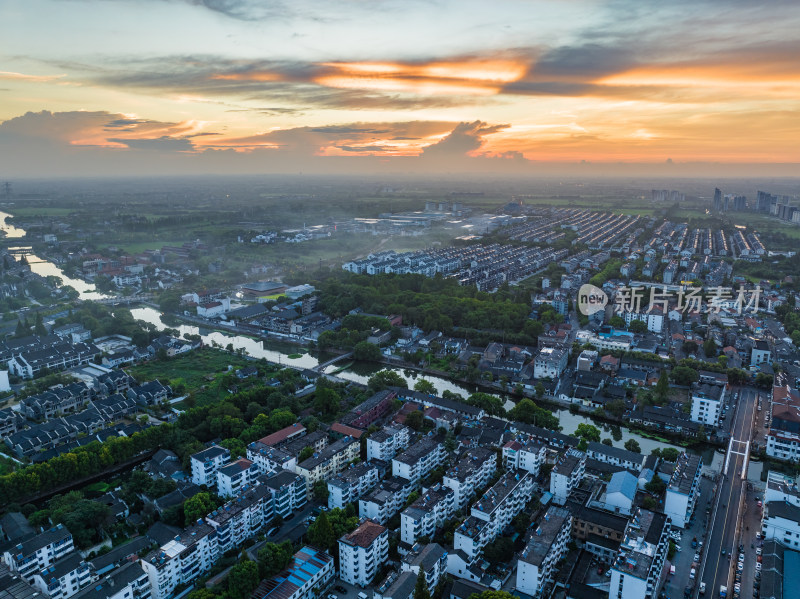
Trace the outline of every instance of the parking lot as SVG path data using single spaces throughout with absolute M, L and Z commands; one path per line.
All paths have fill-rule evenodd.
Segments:
M 669 599 L 678 599 L 685 596 L 686 589 L 690 588 L 690 594 L 694 592 L 696 585 L 699 584 L 700 566 L 698 561 L 696 568 L 695 577 L 691 579 L 691 571 L 696 552 L 702 560 L 706 557 L 699 545 L 700 541 L 705 542 L 709 519 L 706 515 L 706 510 L 711 504 L 714 481 L 704 477 L 700 480 L 700 494 L 697 501 L 694 518 L 691 526 L 684 530 L 672 528 L 680 534 L 679 545 L 681 549 L 674 557 L 670 564 L 675 566 L 675 575 L 668 575 L 664 588 L 664 592 Z M 698 548 L 692 548 L 692 541 L 695 537 L 698 541 Z M 710 595 L 707 589 L 706 596 Z

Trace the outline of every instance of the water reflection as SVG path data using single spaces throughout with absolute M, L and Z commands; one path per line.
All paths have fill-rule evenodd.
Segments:
M 160 312 L 150 307 L 131 308 L 133 318 L 153 324 L 157 329 L 174 328 L 178 330 L 182 338 L 185 334 L 200 335 L 204 343 L 209 345 L 216 344 L 226 348 L 230 343 L 235 350 L 241 349 L 248 355 L 258 359 L 262 358 L 275 363 L 303 368 L 313 368 L 319 364 L 318 358 L 294 346 L 286 344 L 268 344 L 269 348 L 263 341 L 240 335 L 234 335 L 216 331 L 212 331 L 195 326 L 183 324 L 174 327 L 170 327 L 162 321 Z M 289 357 L 290 353 L 294 357 Z M 294 356 L 300 354 L 298 358 Z
M 106 299 L 110 296 L 96 291 L 95 286 L 82 280 L 69 277 L 56 265 L 35 255 L 30 247 L 21 246 L 13 249 L 23 250 L 25 256 L 29 263 L 32 272 L 44 277 L 53 276 L 60 278 L 63 285 L 72 287 L 78 292 L 81 299 L 88 300 Z M 26 231 L 6 222 L 11 215 L 0 211 L 0 217 L 3 221 L 0 229 L 7 238 L 20 238 L 25 236 Z M 18 254 L 17 260 L 21 259 Z

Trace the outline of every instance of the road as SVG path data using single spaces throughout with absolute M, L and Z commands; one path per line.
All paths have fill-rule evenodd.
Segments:
M 735 565 L 738 552 L 739 536 L 738 526 L 744 509 L 744 490 L 746 482 L 746 463 L 758 392 L 754 388 L 745 387 L 740 389 L 740 397 L 736 403 L 730 442 L 718 486 L 718 490 L 712 513 L 712 526 L 706 547 L 705 558 L 700 577 L 701 581 L 706 583 L 706 597 L 718 598 L 720 585 L 728 586 L 730 599 L 733 591 L 732 584 L 733 578 L 731 566 Z M 734 551 L 734 558 L 729 556 Z M 726 555 L 722 555 L 723 549 Z

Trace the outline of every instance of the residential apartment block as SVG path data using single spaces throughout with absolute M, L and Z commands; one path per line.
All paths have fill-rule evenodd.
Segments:
M 363 588 L 372 582 L 380 568 L 388 558 L 388 529 L 377 523 L 368 519 L 361 522 L 355 530 L 339 539 L 340 576 L 343 581 Z
M 230 461 L 230 450 L 215 445 L 190 456 L 192 478 L 192 483 L 199 485 L 204 485 L 210 488 L 215 487 L 217 483 L 217 478 L 216 473 L 223 465 Z
M 407 448 L 410 440 L 410 429 L 400 424 L 393 423 L 386 426 L 369 436 L 366 443 L 367 447 L 367 459 L 372 460 L 376 459 L 388 462 L 400 452 Z
M 572 523 L 572 517 L 568 509 L 551 506 L 547 510 L 535 529 L 531 532 L 526 545 L 519 557 L 516 576 L 516 588 L 519 592 L 535 597 L 541 595 L 543 590 L 552 582 L 556 564 L 566 555 Z
M 401 512 L 401 540 L 404 545 L 409 548 L 414 545 L 420 537 L 432 538 L 437 528 L 443 526 L 455 513 L 454 490 L 439 483 L 423 492 L 418 499 Z
M 515 438 L 509 441 L 503 446 L 502 451 L 503 466 L 507 469 L 519 469 L 528 472 L 534 476 L 538 476 L 541 466 L 544 464 L 546 456 L 546 446 L 530 435 L 523 433 L 518 433 Z
M 328 509 L 343 508 L 350 503 L 358 500 L 377 485 L 379 480 L 378 469 L 375 465 L 368 462 L 361 462 L 348 468 L 327 481 L 329 494 L 328 499 Z
M 664 514 L 649 511 L 640 508 L 635 511 L 630 520 L 618 554 L 611 570 L 609 599 L 650 599 L 655 597 L 665 570 L 664 566 L 668 549 L 669 518 Z
M 664 512 L 671 520 L 672 526 L 680 528 L 685 528 L 694 510 L 699 491 L 699 485 L 702 467 L 702 463 L 700 455 L 683 453 L 679 457 L 667 488 L 665 497 Z
M 305 479 L 307 497 L 311 497 L 312 489 L 315 482 L 328 478 L 342 471 L 350 462 L 359 457 L 360 447 L 359 441 L 351 437 L 345 436 L 297 465 L 296 472 Z
M 584 475 L 585 469 L 586 453 L 571 448 L 560 458 L 552 470 L 550 480 L 550 492 L 553 496 L 553 502 L 557 505 L 564 505 L 571 494 L 578 486 Z
M 436 437 L 426 436 L 392 459 L 392 474 L 416 483 L 434 469 L 443 463 L 446 453 L 443 445 Z
M 447 470 L 443 479 L 443 484 L 453 490 L 455 510 L 464 508 L 476 492 L 487 485 L 496 471 L 497 467 L 497 455 L 492 449 L 477 447 L 464 452 L 456 464 Z

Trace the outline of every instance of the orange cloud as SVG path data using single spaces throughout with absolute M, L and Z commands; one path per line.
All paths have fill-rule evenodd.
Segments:
M 444 94 L 486 95 L 498 93 L 504 84 L 517 80 L 523 76 L 527 69 L 527 63 L 519 59 L 503 58 L 480 59 L 470 58 L 462 61 L 452 60 L 422 63 L 356 62 L 335 62 L 321 64 L 330 71 L 315 77 L 314 82 L 327 87 L 403 92 L 427 95 Z

